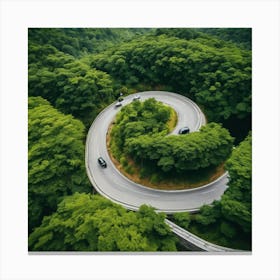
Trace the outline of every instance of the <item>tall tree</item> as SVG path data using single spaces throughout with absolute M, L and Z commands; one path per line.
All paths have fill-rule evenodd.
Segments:
M 166 137 L 162 137 L 162 135 L 156 134 L 152 136 L 145 135 L 133 138 L 126 139 L 126 147 L 125 151 L 131 156 L 137 160 L 144 160 L 151 161 L 166 173 L 170 171 L 179 173 L 189 170 L 197 170 L 201 168 L 205 168 L 211 166 L 217 166 L 223 162 L 229 157 L 232 148 L 233 140 L 228 131 L 215 123 L 209 123 L 201 128 L 199 132 L 194 132 L 190 134 L 177 136 L 173 135 Z
M 86 175 L 84 164 L 84 127 L 82 123 L 71 116 L 62 114 L 51 106 L 49 102 L 40 97 L 30 97 L 28 101 L 29 110 L 28 113 L 28 185 L 29 211 L 29 231 L 40 224 L 42 217 L 56 210 L 57 205 L 63 196 L 71 194 L 76 191 L 85 192 L 90 192 L 91 188 Z
M 71 114 L 82 121 L 87 127 L 99 112 L 103 108 L 114 100 L 112 80 L 108 74 L 92 68 L 82 60 L 78 60 L 68 54 L 58 51 L 52 45 L 40 46 L 30 43 L 29 50 L 29 69 L 28 84 L 29 96 L 41 96 L 51 102 L 51 104 L 61 111 L 66 114 Z
M 226 164 L 226 169 L 228 169 L 230 177 L 229 187 L 222 198 L 221 203 L 221 210 L 224 216 L 230 221 L 240 225 L 245 232 L 251 232 L 251 223 L 252 191 L 252 137 L 251 132 L 248 137 L 233 151 L 232 155 Z
M 56 213 L 50 216 L 44 218 L 42 225 L 34 230 L 29 239 L 29 250 L 36 251 L 136 251 L 176 251 L 176 239 L 172 234 L 169 227 L 164 222 L 165 214 L 158 214 L 151 208 L 145 205 L 141 206 L 138 212 L 134 213 L 123 208 L 98 195 L 82 194 L 77 193 L 73 195 L 65 198 L 59 205 Z
M 234 237 L 237 238 L 246 237 L 249 241 L 251 238 L 251 192 L 252 184 L 251 180 L 252 172 L 252 137 L 250 133 L 247 137 L 237 148 L 233 150 L 231 157 L 227 161 L 225 166 L 228 171 L 230 176 L 229 187 L 222 197 L 220 201 L 216 201 L 213 206 L 203 206 L 200 213 L 196 215 L 196 222 L 203 225 L 211 225 L 215 224 L 220 226 L 220 231 L 224 238 L 230 240 Z
M 236 45 L 220 40 L 210 35 L 183 39 L 175 37 L 178 32 L 171 29 L 166 34 L 158 36 L 149 36 L 138 38 L 129 42 L 124 43 L 97 55 L 90 56 L 91 66 L 109 73 L 126 84 L 134 86 L 139 83 L 148 84 L 152 86 L 163 85 L 169 86 L 175 91 L 191 97 L 203 106 L 206 111 L 209 120 L 219 122 L 226 120 L 231 117 L 243 119 L 251 114 L 251 51 L 238 48 Z M 188 33 L 192 37 L 192 32 Z

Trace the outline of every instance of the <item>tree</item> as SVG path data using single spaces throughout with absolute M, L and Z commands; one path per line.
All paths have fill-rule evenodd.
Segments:
M 92 68 L 86 63 L 82 59 L 78 60 L 70 55 L 59 51 L 52 46 L 37 46 L 30 42 L 29 51 L 29 67 L 28 84 L 29 96 L 41 96 L 51 102 L 52 105 L 61 111 L 66 114 L 71 114 L 82 121 L 87 127 L 99 112 L 103 108 L 114 100 L 112 81 L 109 75 L 101 71 Z
M 102 109 L 107 105 L 114 100 L 113 93 L 112 82 L 108 74 L 91 68 L 86 64 L 85 64 L 80 61 L 75 61 L 75 62 L 64 65 L 64 67 L 55 70 L 57 91 L 56 92 L 56 98 L 54 106 L 64 113 L 71 114 L 75 117 L 83 121 L 84 124 L 88 126 Z
M 123 208 L 98 195 L 82 194 L 75 193 L 74 195 L 66 197 L 59 205 L 56 213 L 44 218 L 42 225 L 36 228 L 29 238 L 29 250 L 36 251 L 138 251 L 176 251 L 176 239 L 172 234 L 168 225 L 164 223 L 165 214 L 157 214 L 151 207 L 145 206 L 141 206 L 138 212 L 134 213 Z
M 122 153 L 124 153 L 124 150 L 130 140 L 141 136 L 142 135 L 152 135 L 158 133 L 167 134 L 168 130 L 167 123 L 171 115 L 171 109 L 160 102 L 156 101 L 154 98 L 150 98 L 142 102 L 136 101 L 122 108 L 121 112 L 117 114 L 116 118 L 111 134 L 111 141 L 110 145 L 114 154 L 116 158 L 120 159 Z
M 97 55 L 90 56 L 91 66 L 109 73 L 116 79 L 129 86 L 134 86 L 137 84 L 148 84 L 152 86 L 163 85 L 170 87 L 172 90 L 188 96 L 203 106 L 207 114 L 208 120 L 216 122 L 222 122 L 232 117 L 239 119 L 244 119 L 250 115 L 251 111 L 251 51 L 239 48 L 234 44 L 221 40 L 213 36 L 204 34 L 191 30 L 166 29 L 165 31 L 157 30 L 155 34 L 159 36 L 148 35 L 126 42 Z M 250 41 L 250 36 L 246 39 Z
M 221 216 L 221 214 L 219 202 L 214 202 L 213 206 L 207 205 L 205 205 L 200 208 L 200 213 L 196 215 L 196 218 L 195 218 L 197 222 L 203 225 L 209 225 L 215 223 Z
M 124 107 L 117 116 L 111 132 L 111 141 L 110 146 L 115 157 L 120 160 L 123 154 L 132 158 L 138 163 L 145 161 L 146 164 L 152 163 L 164 172 L 183 172 L 189 170 L 195 170 L 212 166 L 217 166 L 226 160 L 231 152 L 233 140 L 228 131 L 218 124 L 212 123 L 202 127 L 199 132 L 194 132 L 188 135 L 183 135 L 177 136 L 171 135 L 165 138 L 168 132 L 167 122 L 172 114 L 170 108 L 153 99 L 148 99 L 143 102 L 134 102 Z
M 233 42 L 239 46 L 243 47 L 247 49 L 251 49 L 252 29 L 250 28 L 200 28 L 199 31 L 202 32 L 216 36 L 221 39 L 224 40 L 228 41 Z
M 149 32 L 150 28 L 28 28 L 28 36 L 29 42 L 43 46 L 47 44 L 50 44 L 60 51 L 64 52 L 76 57 L 79 57 L 88 53 L 97 53 L 124 40 L 130 39 L 137 35 L 142 34 Z
M 243 231 L 250 234 L 251 230 L 251 208 L 252 203 L 251 199 L 252 195 L 252 150 L 252 136 L 250 132 L 246 139 L 233 151 L 232 155 L 226 164 L 226 168 L 227 168 L 230 176 L 229 187 L 222 198 L 221 203 L 221 210 L 224 216 L 230 221 L 241 226 Z
M 190 134 L 186 135 L 162 137 L 162 134 L 146 135 L 127 139 L 125 150 L 131 157 L 138 161 L 144 160 L 152 162 L 165 172 L 183 172 L 189 170 L 197 170 L 201 168 L 205 168 L 211 166 L 217 166 L 226 160 L 229 156 L 231 152 L 233 141 L 233 139 L 227 130 L 221 127 L 221 125 L 214 123 L 209 123 L 201 128 L 199 132 L 194 132 Z
M 251 208 L 251 199 L 252 193 L 251 189 L 252 185 L 252 136 L 250 132 L 246 139 L 242 142 L 240 144 L 237 148 L 233 150 L 232 155 L 228 160 L 226 164 L 226 168 L 229 172 L 230 178 L 229 187 L 226 193 L 230 198 L 246 203 Z
M 237 148 L 233 150 L 231 157 L 227 161 L 225 165 L 226 169 L 228 170 L 230 179 L 228 184 L 229 186 L 225 193 L 222 196 L 220 201 L 216 201 L 212 206 L 204 206 L 200 209 L 200 213 L 196 215 L 196 222 L 203 225 L 209 225 L 218 224 L 222 235 L 229 240 L 234 237 L 241 236 L 246 236 L 247 239 L 251 240 L 251 191 L 252 159 L 252 137 L 250 132 L 247 137 Z
M 90 192 L 91 188 L 86 175 L 84 164 L 84 127 L 82 123 L 71 116 L 62 114 L 51 106 L 49 102 L 40 97 L 30 97 L 28 100 L 29 109 L 28 114 L 28 191 L 29 205 L 29 233 L 36 226 L 40 224 L 42 217 L 51 213 L 56 210 L 56 206 L 63 196 L 71 194 L 75 192 Z
M 191 221 L 191 217 L 189 212 L 178 212 L 180 213 L 175 213 L 174 212 L 173 217 L 175 221 L 175 223 L 177 223 L 182 227 L 186 229 L 189 227 Z

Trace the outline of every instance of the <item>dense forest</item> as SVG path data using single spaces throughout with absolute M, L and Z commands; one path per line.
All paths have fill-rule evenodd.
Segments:
M 212 206 L 206 205 L 200 209 L 200 213 L 190 216 L 189 213 L 178 213 L 173 217 L 174 221 L 181 225 L 183 227 L 206 239 L 224 246 L 241 248 L 247 250 L 251 248 L 251 223 L 252 219 L 251 215 L 252 201 L 251 202 L 252 191 L 251 187 L 252 183 L 251 172 L 252 174 L 252 160 L 251 156 L 252 150 L 252 137 L 250 132 L 248 136 L 244 141 L 243 140 L 237 148 L 233 150 L 232 154 L 225 164 L 230 176 L 229 188 L 224 193 L 220 201 L 215 201 Z
M 39 227 L 30 235 L 29 242 L 30 249 L 36 251 L 176 251 L 176 239 L 172 234 L 170 229 L 164 221 L 165 214 L 156 214 L 154 210 L 148 206 L 142 205 L 137 212 L 128 211 L 121 207 L 98 195 L 82 194 L 75 193 L 74 195 L 66 197 L 58 206 L 57 211 L 44 219 L 42 225 Z
M 84 154 L 86 131 L 99 112 L 118 98 L 120 91 L 125 95 L 139 91 L 154 90 L 164 90 L 176 92 L 192 99 L 200 106 L 206 115 L 208 122 L 200 131 L 181 137 L 160 137 L 168 132 L 167 122 L 172 112 L 153 101 L 141 102 L 137 101 L 123 110 L 112 131 L 113 138 L 112 147 L 120 161 L 125 161 L 125 155 L 146 164 L 159 166 L 160 172 L 185 172 L 226 162 L 225 167 L 230 173 L 230 186 L 222 198 L 212 206 L 203 206 L 200 213 L 194 216 L 184 213 L 175 214 L 173 219 L 197 234 L 223 245 L 232 246 L 250 248 L 251 226 L 251 91 L 251 29 L 234 28 L 181 28 L 134 28 L 130 29 L 114 28 L 29 28 L 28 35 L 28 173 L 29 250 L 53 251 L 57 250 L 158 251 L 176 251 L 180 246 L 164 222 L 165 215 L 156 213 L 154 209 L 144 206 L 134 213 L 112 203 L 96 194 L 92 195 L 92 188 L 87 178 L 84 163 Z M 242 242 L 233 241 L 242 235 Z M 176 152 L 183 146 L 184 154 Z M 170 154 L 162 153 L 167 146 Z M 136 122 L 129 114 L 138 116 Z M 238 146 L 232 153 L 233 144 Z M 209 234 L 202 234 L 209 229 Z

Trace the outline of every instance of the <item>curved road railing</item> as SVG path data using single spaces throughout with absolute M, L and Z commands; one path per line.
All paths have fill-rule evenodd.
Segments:
M 247 251 L 238 250 L 221 246 L 211 243 L 197 236 L 182 228 L 176 224 L 167 219 L 165 219 L 166 224 L 168 224 L 174 234 L 176 234 L 179 238 L 183 239 L 188 242 L 191 246 L 190 247 L 195 251 L 219 252 L 245 252 Z

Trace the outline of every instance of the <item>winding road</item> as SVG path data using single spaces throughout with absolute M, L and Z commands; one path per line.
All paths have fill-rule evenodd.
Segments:
M 110 124 L 114 119 L 120 108 L 116 108 L 114 103 L 107 107 L 97 116 L 89 130 L 86 143 L 86 149 L 85 160 L 87 172 L 90 180 L 97 192 L 111 200 L 131 210 L 137 210 L 143 203 L 154 207 L 158 211 L 167 213 L 182 212 L 182 211 L 195 212 L 204 204 L 210 204 L 215 200 L 219 200 L 226 189 L 228 180 L 227 174 L 225 174 L 213 182 L 205 186 L 191 190 L 168 191 L 151 189 L 133 182 L 120 173 L 111 160 L 106 147 L 106 136 Z M 200 127 L 205 124 L 205 117 L 197 105 L 189 99 L 181 95 L 173 93 L 160 91 L 148 91 L 127 96 L 122 102 L 124 106 L 130 103 L 136 95 L 140 95 L 142 100 L 152 97 L 172 107 L 176 110 L 178 117 L 177 125 L 172 133 L 176 135 L 181 127 L 188 126 L 191 132 L 199 130 Z M 107 163 L 107 168 L 100 167 L 97 160 L 101 155 Z

